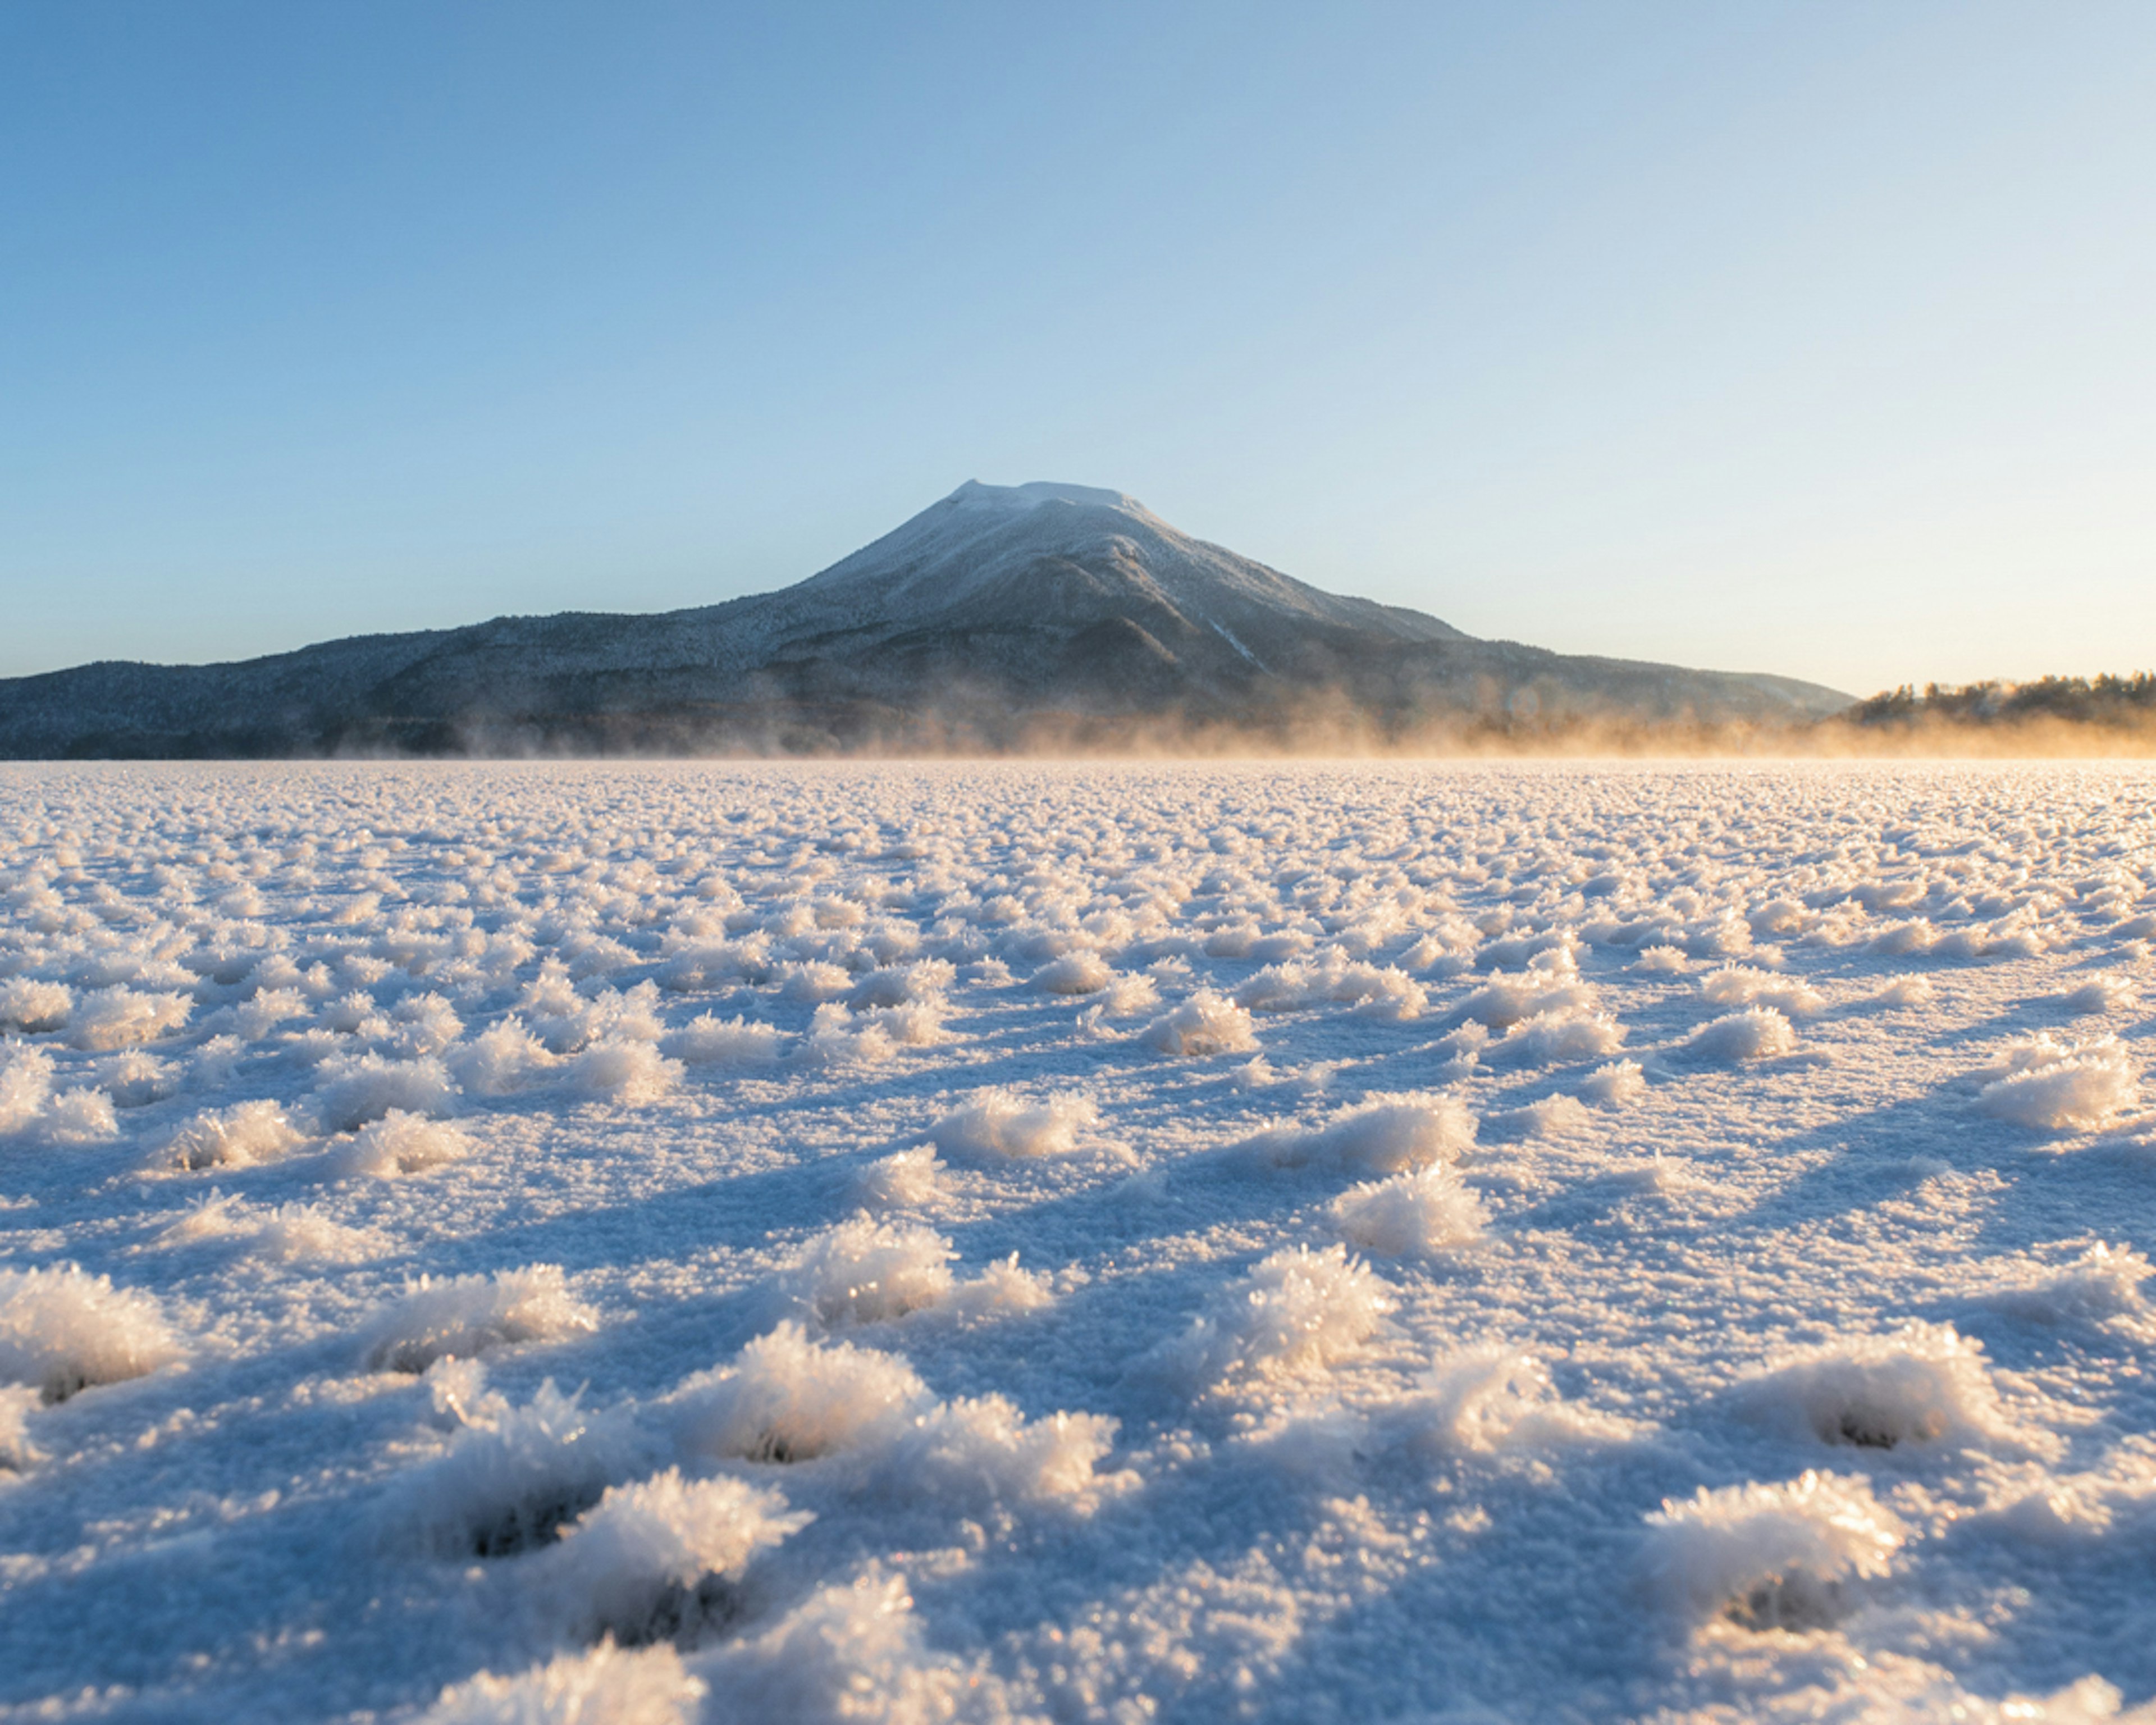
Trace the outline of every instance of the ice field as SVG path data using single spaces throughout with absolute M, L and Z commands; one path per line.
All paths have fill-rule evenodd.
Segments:
M 0 768 L 0 1719 L 571 1721 L 2156 1719 L 2156 1118 L 2143 1107 L 2156 925 L 2156 772 L 2126 766 L 337 766 Z

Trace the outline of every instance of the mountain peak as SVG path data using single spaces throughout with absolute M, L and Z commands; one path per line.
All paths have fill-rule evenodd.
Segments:
M 1050 481 L 1034 481 L 1011 486 L 993 485 L 969 479 L 944 501 L 969 510 L 1014 511 L 1030 510 L 1050 502 L 1096 506 L 1146 514 L 1142 506 L 1129 495 L 1112 490 Z
M 1086 617 L 1060 616 L 1060 624 L 1077 628 L 1145 614 L 1144 630 L 1195 629 L 1210 651 L 1224 652 L 1237 668 L 1274 664 L 1317 622 L 1415 641 L 1455 638 L 1459 633 L 1436 619 L 1324 593 L 1219 547 L 1191 538 L 1120 490 L 1047 480 L 1003 486 L 970 480 L 889 533 L 787 592 L 794 600 L 814 603 L 843 596 L 849 625 L 954 626 L 955 608 L 983 603 L 1004 606 L 1028 628 L 1045 624 L 1047 608 L 1075 606 Z M 1289 634 L 1270 655 L 1260 640 L 1284 628 Z

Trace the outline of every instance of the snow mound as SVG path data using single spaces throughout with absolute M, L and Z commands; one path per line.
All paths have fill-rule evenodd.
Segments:
M 1546 1014 L 1589 1012 L 1595 1005 L 1593 988 L 1579 979 L 1569 952 L 1544 953 L 1527 972 L 1497 976 L 1466 998 L 1455 1009 L 1463 1017 L 1502 1032 L 1519 1022 Z M 1563 963 L 1543 968 L 1541 959 L 1561 957 Z
M 902 1580 L 872 1568 L 851 1584 L 826 1587 L 762 1633 L 726 1645 L 703 1666 L 713 1689 L 726 1696 L 733 1717 L 746 1721 L 788 1722 L 788 1725 L 940 1725 L 962 1718 L 1006 1719 L 1027 1716 L 1004 1705 L 994 1676 L 929 1649 Z
M 1209 989 L 1197 992 L 1174 1008 L 1148 1023 L 1138 1034 L 1142 1043 L 1164 1054 L 1178 1056 L 1202 1056 L 1253 1050 L 1258 1046 L 1250 1012 L 1224 996 Z
M 1545 1447 L 1558 1444 L 1616 1440 L 1628 1434 L 1625 1424 L 1566 1403 L 1558 1396 L 1546 1366 L 1527 1353 L 1494 1345 L 1474 1348 L 1437 1361 L 1412 1392 L 1386 1409 L 1387 1419 L 1404 1426 L 1414 1447 L 1441 1454 L 1492 1453 L 1501 1450 Z
M 622 1417 L 594 1417 L 581 1407 L 581 1392 L 562 1394 L 550 1378 L 543 1381 L 528 1404 L 513 1409 L 499 1395 L 477 1394 L 482 1378 L 478 1361 L 444 1361 L 429 1369 L 439 1407 L 464 1420 L 444 1454 L 403 1478 L 396 1492 L 398 1518 L 417 1529 L 426 1545 L 447 1557 L 501 1557 L 553 1541 L 562 1525 L 598 1501 L 609 1483 L 633 1464 L 634 1435 Z
M 465 1682 L 447 1687 L 424 1717 L 424 1725 L 693 1725 L 700 1715 L 706 1685 L 686 1671 L 675 1649 L 668 1644 L 627 1651 L 608 1639 L 581 1653 L 562 1653 L 549 1663 L 512 1677 L 482 1672 Z
M 1374 1332 L 1394 1303 L 1388 1288 L 1376 1274 L 1337 1245 L 1318 1252 L 1304 1246 L 1276 1251 L 1225 1290 L 1209 1312 L 1194 1320 L 1189 1331 L 1166 1347 L 1165 1362 L 1200 1388 L 1239 1379 L 1313 1373 L 1352 1354 Z
M 929 1399 L 927 1389 L 904 1358 L 845 1343 L 813 1341 L 799 1324 L 788 1322 L 744 1347 L 732 1365 L 686 1380 L 668 1399 L 669 1415 L 684 1446 L 704 1455 L 791 1464 L 855 1447 L 875 1434 L 891 1431 L 908 1411 Z
M 295 1202 L 282 1204 L 267 1212 L 247 1234 L 247 1249 L 255 1256 L 286 1262 L 309 1260 L 350 1263 L 376 1256 L 387 1248 L 385 1240 L 373 1230 L 342 1225 L 308 1204 Z
M 814 1003 L 832 1001 L 850 993 L 855 984 L 852 976 L 843 966 L 827 961 L 813 961 L 806 963 L 783 963 L 778 968 L 781 994 L 786 999 Z
M 1498 1044 L 1496 1052 L 1544 1065 L 1587 1060 L 1614 1052 L 1623 1040 L 1625 1031 L 1611 1014 L 1569 1009 L 1537 1013 L 1512 1024 Z
M 707 1011 L 671 1034 L 661 1045 L 665 1054 L 680 1061 L 692 1065 L 742 1067 L 767 1065 L 778 1060 L 782 1034 L 776 1028 L 738 1016 L 722 1020 Z
M 669 1060 L 650 1041 L 624 1035 L 610 1037 L 591 1042 L 569 1060 L 568 1075 L 572 1083 L 583 1094 L 635 1106 L 659 1101 L 672 1093 L 684 1070 L 680 1062 Z
M 1084 949 L 1055 958 L 1033 973 L 1028 984 L 1037 991 L 1066 996 L 1093 994 L 1109 988 L 1116 978 L 1114 971 L 1097 952 Z
M 866 1026 L 880 1032 L 895 1045 L 908 1047 L 934 1047 L 952 1039 L 943 1025 L 947 1004 L 939 999 L 906 1002 L 896 1006 L 872 1009 L 861 1016 Z
M 956 1283 L 945 1305 L 952 1317 L 963 1322 L 976 1322 L 1034 1310 L 1051 1303 L 1055 1295 L 1046 1278 L 1019 1268 L 1015 1250 L 1004 1259 L 991 1261 L 979 1275 Z
M 1096 1012 L 1111 1019 L 1126 1019 L 1151 1011 L 1158 1005 L 1160 999 L 1158 986 L 1153 977 L 1143 974 L 1122 974 L 1116 976 L 1106 990 L 1106 997 L 1096 1007 L 1089 1009 L 1089 1014 Z
M 920 1208 L 933 1203 L 940 1193 L 939 1178 L 942 1168 L 932 1145 L 919 1145 L 878 1158 L 861 1168 L 854 1183 L 855 1197 L 865 1207 L 878 1209 Z
M 197 1202 L 158 1236 L 163 1243 L 229 1238 L 244 1234 L 247 1225 L 239 1217 L 243 1207 L 236 1198 L 213 1191 L 211 1195 Z
M 1578 1093 L 1581 1100 L 1598 1107 L 1614 1110 L 1627 1107 L 1645 1097 L 1648 1088 L 1642 1067 L 1635 1061 L 1626 1060 L 1611 1062 L 1596 1069 L 1581 1085 Z
M 1921 917 L 1888 924 L 1867 943 L 1867 950 L 1885 956 L 1900 957 L 1929 952 L 1940 942 L 1940 932 L 1926 918 Z
M 1255 1135 L 1245 1146 L 1279 1166 L 1297 1166 L 1319 1162 L 1377 1173 L 1391 1173 L 1455 1160 L 1472 1147 L 1478 1126 L 1476 1117 L 1455 1096 L 1442 1094 L 1378 1094 L 1336 1111 L 1320 1127 L 1280 1126 Z
M 558 1543 L 528 1561 L 544 1569 L 544 1584 L 576 1631 L 589 1637 L 606 1634 L 632 1645 L 695 1635 L 734 1615 L 734 1584 L 759 1552 L 778 1545 L 814 1518 L 808 1512 L 791 1512 L 783 1494 L 727 1476 L 690 1482 L 670 1469 L 646 1480 L 608 1489 L 597 1504 L 562 1530 Z
M 1425 986 L 1399 968 L 1380 967 L 1332 952 L 1318 959 L 1269 964 L 1235 991 L 1236 1004 L 1257 1010 L 1291 1010 L 1332 1002 L 1352 1004 L 1359 1016 L 1401 1023 L 1421 1017 L 1429 999 Z
M 956 1255 L 949 1240 L 928 1228 L 894 1224 L 860 1217 L 839 1224 L 812 1240 L 781 1282 L 782 1291 L 807 1309 L 815 1322 L 825 1327 L 885 1322 L 940 1302 L 950 1294 L 954 1281 L 950 1263 Z
M 1695 1624 L 1722 1615 L 1749 1630 L 1809 1629 L 1829 1625 L 1845 1614 L 1847 1584 L 1854 1579 L 1883 1577 L 1907 1532 L 1898 1518 L 1873 1497 L 1871 1482 L 1863 1477 L 1809 1471 L 1794 1481 L 1769 1485 L 1754 1481 L 1711 1491 L 1703 1486 L 1688 1501 L 1665 1500 L 1661 1510 L 1649 1514 L 1645 1567 L 1652 1583 L 1671 1608 Z
M 2041 1034 L 2008 1050 L 2002 1061 L 1986 1070 L 1990 1080 L 1979 1091 L 1978 1106 L 1984 1112 L 2019 1126 L 2051 1131 L 2096 1129 L 2138 1104 L 2139 1083 L 2127 1049 L 2112 1036 L 2082 1044 L 2063 1044 Z
M 1887 1451 L 1905 1445 L 1973 1444 L 2020 1438 L 2001 1409 L 1978 1341 L 1961 1336 L 1953 1327 L 1915 1321 L 1889 1334 L 1855 1337 L 1793 1353 L 1737 1387 L 1738 1404 L 1756 1418 L 1830 1443 Z
M 527 1029 L 521 1019 L 512 1014 L 485 1029 L 457 1051 L 453 1060 L 456 1080 L 467 1090 L 481 1096 L 503 1097 L 526 1088 L 557 1065 L 557 1057 Z
M 74 1007 L 74 993 L 64 984 L 17 977 L 0 984 L 0 1028 L 33 1033 L 54 1031 L 64 1028 Z
M 178 1086 L 170 1065 L 142 1050 L 129 1050 L 103 1064 L 99 1070 L 99 1082 L 119 1107 L 129 1108 L 144 1106 L 169 1096 Z
M 1794 1050 L 1797 1040 L 1794 1031 L 1784 1013 L 1772 1006 L 1755 1006 L 1717 1018 L 1696 1031 L 1685 1045 L 1686 1051 L 1701 1058 L 1730 1062 L 1744 1062 L 1783 1056 Z
M 1748 967 L 1730 965 L 1716 970 L 1701 980 L 1701 995 L 1711 1004 L 1726 1006 L 1761 1005 L 1772 1008 L 1789 1017 L 1814 1016 L 1826 1009 L 1825 998 L 1806 983 Z
M 0 1133 L 13 1133 L 28 1128 L 42 1113 L 50 1096 L 54 1067 L 51 1055 L 41 1049 L 12 1043 L 0 1059 Z
M 1556 1139 L 1580 1135 L 1592 1129 L 1594 1117 L 1585 1105 L 1573 1096 L 1561 1094 L 1547 1096 L 1518 1108 L 1491 1113 L 1485 1121 L 1496 1136 L 1511 1139 Z
M 50 1098 L 37 1123 L 38 1134 L 45 1142 L 59 1145 L 80 1145 L 108 1142 L 121 1135 L 111 1098 L 100 1090 L 81 1086 L 60 1092 Z
M 215 1194 L 192 1208 L 159 1237 L 167 1242 L 218 1239 L 237 1242 L 252 1255 L 286 1263 L 308 1260 L 350 1263 L 375 1256 L 385 1249 L 386 1240 L 372 1230 L 343 1226 L 309 1205 L 293 1201 L 266 1211 L 252 1211 L 233 1197 Z
M 2099 973 L 2063 996 L 2061 1004 L 2067 1012 L 2079 1015 L 2098 1015 L 2132 1010 L 2139 1004 L 2138 990 L 2131 978 L 2115 973 Z
M 438 1117 L 452 1111 L 455 1090 L 441 1060 L 430 1056 L 413 1060 L 391 1060 L 371 1052 L 354 1057 L 343 1057 L 329 1063 L 315 1105 L 325 1129 L 333 1132 L 352 1132 L 394 1111 Z
M 191 1015 L 193 1003 L 183 994 L 139 993 L 121 985 L 89 993 L 76 1003 L 69 1020 L 68 1040 L 75 1048 L 95 1051 L 112 1051 L 150 1042 L 179 1029 Z
M 848 1067 L 879 1065 L 891 1059 L 897 1045 L 889 1031 L 871 1019 L 857 1021 L 844 1006 L 834 1001 L 817 1007 L 808 1033 L 794 1050 L 794 1058 L 811 1066 Z
M 172 1166 L 187 1170 L 247 1167 L 273 1160 L 304 1142 L 304 1136 L 288 1119 L 280 1106 L 272 1101 L 254 1099 L 221 1110 L 203 1111 L 177 1129 L 167 1141 L 161 1158 Z
M 1911 975 L 1896 978 L 1887 983 L 1873 999 L 1874 1004 L 1890 1008 L 1907 1008 L 1931 1004 L 1937 995 L 1936 987 L 1929 978 Z
M 452 1125 L 393 1108 L 380 1118 L 362 1127 L 355 1137 L 347 1153 L 347 1164 L 353 1172 L 391 1179 L 446 1165 L 470 1155 L 472 1147 L 465 1135 Z
M 865 1008 L 886 1009 L 909 1004 L 933 1004 L 942 1000 L 947 990 L 956 983 L 956 968 L 946 960 L 928 959 L 908 965 L 889 967 L 871 971 L 853 987 L 846 1003 L 856 1010 Z
M 1074 1093 L 1060 1094 L 1036 1103 L 1008 1089 L 993 1088 L 976 1092 L 964 1105 L 938 1119 L 929 1130 L 936 1146 L 951 1154 L 1027 1159 L 1069 1153 L 1075 1146 L 1075 1132 L 1097 1119 L 1098 1109 L 1091 1098 Z
M 408 1286 L 407 1294 L 385 1307 L 367 1327 L 363 1337 L 363 1359 L 370 1369 L 417 1373 L 445 1357 L 473 1358 L 498 1348 L 592 1332 L 598 1325 L 596 1314 L 569 1296 L 563 1271 L 558 1266 L 538 1265 L 521 1269 L 437 1281 L 424 1276 Z
M 912 1419 L 880 1458 L 882 1476 L 909 1495 L 926 1495 L 954 1507 L 975 1512 L 1009 1505 L 1055 1503 L 1083 1513 L 1094 1507 L 1101 1492 L 1131 1482 L 1122 1476 L 1104 1480 L 1096 1473 L 1096 1464 L 1111 1451 L 1119 1422 L 1106 1415 L 1060 1411 L 1029 1422 L 1009 1398 L 994 1394 L 940 1404 Z
M 2054 1325 L 2078 1321 L 2099 1322 L 2147 1310 L 2140 1285 L 2156 1272 L 2147 1256 L 2125 1245 L 2114 1245 L 2099 1241 L 2087 1247 L 2069 1265 L 2033 1274 L 2004 1285 L 1988 1296 L 1986 1304 L 2030 1321 Z
M 1461 1183 L 1453 1168 L 1436 1163 L 1377 1182 L 1360 1183 L 1333 1200 L 1332 1209 L 1337 1225 L 1348 1242 L 1388 1257 L 1430 1252 L 1462 1245 L 1479 1236 L 1488 1221 L 1487 1212 L 1478 1197 Z
M 71 1266 L 18 1271 L 0 1269 L 0 1381 L 33 1386 L 47 1404 L 60 1401 L 85 1389 L 142 1376 L 178 1360 L 181 1352 L 156 1298 L 146 1291 L 116 1288 L 107 1276 L 91 1276 Z
M 464 1024 L 449 1001 L 438 993 L 428 993 L 410 996 L 398 1003 L 390 1015 L 393 1029 L 389 1041 L 396 1052 L 408 1059 L 437 1053 L 451 1047 L 463 1034 Z M 259 993 L 246 1006 L 249 1024 L 262 1024 L 266 1019 L 299 1016 L 306 1011 L 303 999 L 295 991 L 284 991 L 282 994 Z

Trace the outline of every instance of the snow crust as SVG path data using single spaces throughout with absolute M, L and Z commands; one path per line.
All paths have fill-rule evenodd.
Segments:
M 0 770 L 0 1718 L 574 1721 L 2122 1719 L 2155 1704 L 2156 1115 L 2148 1106 L 2156 778 L 2139 767 L 383 766 Z

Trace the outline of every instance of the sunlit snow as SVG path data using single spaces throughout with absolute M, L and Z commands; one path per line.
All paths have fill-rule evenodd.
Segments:
M 2147 1058 L 2156 909 L 2156 776 L 2133 766 L 388 766 L 10 767 L 0 813 L 0 1718 L 552 1721 L 2112 1719 L 2156 1697 L 2156 1102 Z

